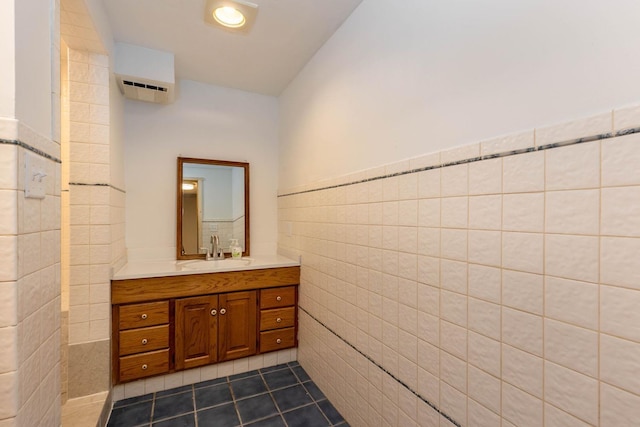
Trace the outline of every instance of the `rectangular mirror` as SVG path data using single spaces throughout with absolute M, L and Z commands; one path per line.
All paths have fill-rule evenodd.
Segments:
M 229 256 L 231 239 L 237 239 L 244 256 L 249 256 L 249 163 L 178 157 L 177 202 L 177 259 L 193 259 L 205 257 L 205 248 L 211 249 L 211 236 L 217 235 L 221 247 L 224 248 L 225 256 Z

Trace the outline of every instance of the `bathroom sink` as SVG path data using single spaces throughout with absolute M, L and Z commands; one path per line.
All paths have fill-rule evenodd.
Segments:
M 239 259 L 235 259 L 213 260 L 205 261 L 207 260 L 200 260 L 190 261 L 180 264 L 180 267 L 187 269 L 194 270 L 211 270 L 226 269 L 239 268 L 244 267 L 250 265 L 253 260 L 250 258 L 243 258 Z

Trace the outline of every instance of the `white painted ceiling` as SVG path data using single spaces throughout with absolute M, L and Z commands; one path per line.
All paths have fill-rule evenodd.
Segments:
M 103 0 L 116 41 L 174 53 L 176 77 L 270 95 L 279 95 L 313 55 L 337 29 L 362 0 L 251 0 L 259 6 L 255 23 L 248 34 L 235 33 L 204 22 L 205 0 Z

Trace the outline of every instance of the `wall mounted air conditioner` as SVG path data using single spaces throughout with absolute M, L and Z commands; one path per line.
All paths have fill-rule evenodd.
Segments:
M 124 43 L 116 43 L 115 68 L 115 77 L 121 92 L 128 98 L 141 101 L 166 104 L 174 101 L 175 78 L 174 71 L 174 57 L 172 53 L 164 52 Z

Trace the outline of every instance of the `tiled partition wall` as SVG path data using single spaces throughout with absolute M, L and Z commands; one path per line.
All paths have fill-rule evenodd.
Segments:
M 69 246 L 69 338 L 68 393 L 70 399 L 110 390 L 110 268 L 124 258 L 124 190 L 111 185 L 110 162 L 109 64 L 107 56 L 69 48 L 68 59 L 69 101 L 69 173 L 65 183 L 69 192 L 69 240 L 62 243 Z
M 640 418 L 640 163 L 640 109 L 630 108 L 583 120 L 464 147 L 301 188 L 282 190 L 279 199 L 280 253 L 302 257 L 302 277 L 300 303 L 299 362 L 353 426 L 635 426 Z

